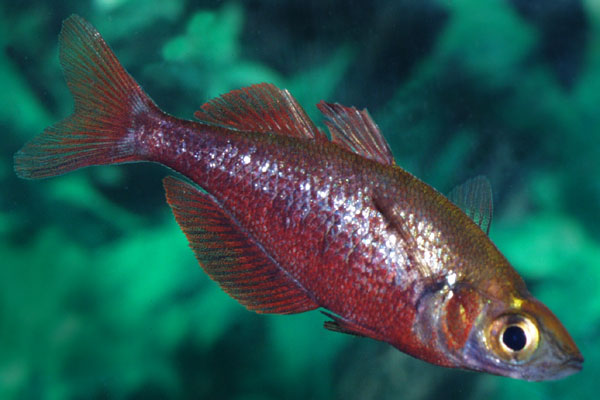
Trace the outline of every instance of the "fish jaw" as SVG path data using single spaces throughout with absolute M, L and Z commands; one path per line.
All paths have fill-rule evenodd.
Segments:
M 419 300 L 412 332 L 422 345 L 422 352 L 408 352 L 417 357 L 442 366 L 479 371 L 529 381 L 557 380 L 576 373 L 582 368 L 583 358 L 570 335 L 550 310 L 540 302 L 529 295 L 499 299 L 483 292 L 477 287 L 464 283 L 458 283 L 453 286 L 444 285 L 426 292 Z M 526 336 L 521 348 L 515 351 L 507 346 L 504 337 L 509 327 L 522 328 Z M 437 353 L 431 353 L 431 349 L 437 349 Z
M 583 357 L 569 334 L 553 313 L 540 302 L 532 297 L 515 299 L 505 303 L 495 300 L 488 300 L 474 325 L 467 341 L 458 356 L 462 359 L 463 368 L 530 381 L 544 381 L 561 379 L 582 370 Z M 503 332 L 506 332 L 506 326 L 522 326 L 527 333 L 524 348 L 518 351 L 511 351 L 503 342 Z

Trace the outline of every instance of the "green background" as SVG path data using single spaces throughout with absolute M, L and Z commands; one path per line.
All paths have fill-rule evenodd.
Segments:
M 4 1 L 0 2 L 0 126 L 3 138 L 0 153 L 0 399 L 157 399 L 161 398 L 258 399 L 582 399 L 596 396 L 600 367 L 600 178 L 600 0 L 432 1 L 186 1 L 182 0 Z M 162 108 L 178 117 L 189 118 L 202 102 L 231 89 L 266 81 L 289 89 L 319 125 L 321 121 L 314 104 L 322 99 L 368 108 L 389 141 L 398 163 L 443 192 L 477 174 L 488 176 L 494 188 L 495 214 L 490 237 L 524 277 L 533 293 L 553 309 L 574 337 L 586 359 L 583 371 L 560 382 L 534 383 L 436 367 L 411 358 L 382 343 L 340 335 L 322 329 L 323 316 L 316 312 L 292 316 L 261 316 L 248 312 L 228 297 L 199 268 L 164 200 L 160 180 L 170 172 L 156 165 L 144 164 L 90 168 L 46 181 L 18 180 L 12 169 L 12 155 L 27 140 L 70 113 L 73 105 L 57 61 L 57 37 L 62 19 L 76 12 L 97 26 L 125 66 Z

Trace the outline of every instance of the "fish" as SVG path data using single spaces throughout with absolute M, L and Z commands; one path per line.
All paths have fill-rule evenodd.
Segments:
M 163 184 L 168 204 L 203 270 L 227 293 L 250 311 L 265 314 L 293 314 L 319 309 L 328 317 L 323 326 L 329 330 L 383 341 L 409 355 L 438 366 L 477 371 L 531 381 L 553 380 L 571 375 L 582 368 L 583 357 L 566 329 L 551 311 L 529 293 L 524 281 L 488 237 L 492 214 L 492 193 L 489 181 L 483 177 L 472 178 L 445 196 L 396 164 L 388 144 L 367 110 L 323 101 L 317 104 L 330 136 L 314 124 L 290 92 L 264 82 L 232 91 L 203 104 L 191 120 L 178 119 L 160 110 L 118 60 L 98 31 L 84 19 L 74 14 L 64 21 L 59 36 L 59 57 L 68 87 L 74 98 L 74 113 L 27 142 L 14 156 L 14 170 L 21 179 L 49 178 L 88 166 L 140 162 L 160 163 L 179 175 L 164 177 Z

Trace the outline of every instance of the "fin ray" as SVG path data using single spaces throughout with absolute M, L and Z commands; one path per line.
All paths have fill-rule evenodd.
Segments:
M 201 265 L 208 275 L 220 285 L 222 289 L 250 310 L 260 313 L 277 313 L 284 314 L 304 312 L 318 307 L 301 286 L 281 269 L 223 209 L 211 196 L 202 192 L 191 185 L 173 177 L 167 177 L 163 180 L 168 202 L 172 209 L 178 223 L 188 238 L 189 243 Z
M 205 103 L 194 115 L 199 120 L 204 123 L 241 131 L 270 132 L 292 137 L 310 139 L 327 140 L 325 134 L 316 127 L 294 97 L 286 90 L 279 89 L 271 84 L 263 83 L 232 91 Z
M 72 170 L 91 165 L 119 163 L 138 160 L 132 141 L 125 140 L 130 127 L 132 113 L 140 113 L 158 109 L 130 75 L 123 68 L 110 48 L 92 25 L 77 15 L 72 15 L 64 21 L 59 37 L 59 57 L 67 84 L 74 98 L 74 111 L 72 115 L 52 126 L 45 129 L 43 133 L 29 141 L 14 155 L 15 171 L 22 178 L 36 179 L 63 174 Z
M 337 103 L 332 104 L 322 101 L 316 105 L 325 117 L 325 123 L 329 129 L 332 138 L 332 142 L 337 144 L 347 150 L 386 165 L 395 165 L 394 159 L 388 144 L 384 137 L 381 134 L 378 127 L 371 117 L 366 109 L 359 111 L 354 107 L 349 107 L 343 106 Z
M 346 319 L 325 311 L 320 311 L 332 320 L 328 321 L 324 321 L 324 328 L 332 331 L 351 335 L 359 337 L 369 337 L 378 340 L 382 339 L 378 339 L 380 335 L 375 331 L 371 329 L 352 322 Z
M 448 199 L 461 209 L 487 234 L 489 234 L 493 212 L 493 196 L 490 181 L 484 176 L 480 175 L 468 180 L 462 184 L 455 187 L 448 195 Z

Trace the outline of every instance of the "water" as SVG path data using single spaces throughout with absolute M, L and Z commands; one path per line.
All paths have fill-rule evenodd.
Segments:
M 51 2 L 43 1 L 0 2 L 0 83 L 0 122 L 4 133 L 0 161 L 0 397 L 20 399 L 90 398 L 355 399 L 515 399 L 588 399 L 595 391 L 600 352 L 595 344 L 600 325 L 600 231 L 598 221 L 600 154 L 600 7 L 594 0 L 547 3 L 540 1 L 392 1 L 354 2 L 289 1 L 211 2 L 112 0 Z M 552 308 L 572 334 L 586 359 L 582 372 L 559 382 L 531 383 L 437 367 L 413 359 L 384 344 L 325 331 L 321 326 L 324 317 L 316 312 L 293 316 L 261 316 L 249 313 L 219 290 L 201 271 L 165 203 L 160 180 L 169 171 L 145 164 L 88 169 L 50 180 L 29 182 L 17 179 L 12 170 L 12 155 L 26 140 L 70 113 L 72 104 L 57 61 L 57 37 L 61 21 L 75 11 L 97 26 L 130 72 L 162 108 L 180 117 L 189 117 L 202 102 L 229 90 L 264 81 L 288 88 L 316 121 L 320 120 L 314 104 L 322 99 L 368 108 L 389 141 L 399 164 L 444 192 L 472 176 L 486 174 L 495 189 L 495 214 L 490 236 L 525 279 L 533 293 Z

